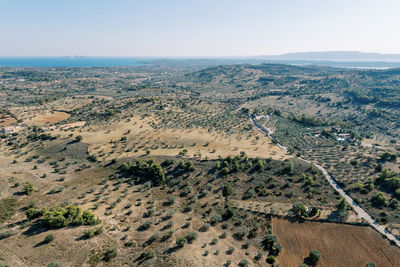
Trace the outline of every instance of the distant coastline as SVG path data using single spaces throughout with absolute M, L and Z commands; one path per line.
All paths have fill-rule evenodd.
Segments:
M 86 57 L 79 56 L 75 57 L 0 57 L 0 67 L 97 67 L 120 66 L 133 66 L 146 64 L 140 59 L 136 58 L 110 57 Z
M 341 68 L 364 69 L 379 69 L 400 68 L 400 62 L 370 61 L 353 61 L 315 60 L 285 59 L 271 59 L 259 57 L 247 57 L 197 58 L 151 58 L 117 57 L 90 57 L 80 56 L 68 57 L 0 57 L 0 67 L 115 67 L 138 66 L 151 64 L 160 65 L 190 64 L 200 65 L 207 67 L 219 65 L 244 64 L 281 64 L 303 66 L 315 65 L 320 66 Z

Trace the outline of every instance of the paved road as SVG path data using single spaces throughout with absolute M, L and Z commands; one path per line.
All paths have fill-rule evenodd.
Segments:
M 305 162 L 313 165 L 320 170 L 333 188 L 344 198 L 345 198 L 348 203 L 354 210 L 360 218 L 364 218 L 365 221 L 369 223 L 375 229 L 383 235 L 387 237 L 388 239 L 394 241 L 400 248 L 400 240 L 390 233 L 384 227 L 380 225 L 364 210 L 339 186 L 328 172 L 323 167 L 319 165 L 304 159 L 300 157 L 296 157 Z M 270 138 L 276 141 L 275 137 L 270 135 L 269 132 L 259 125 L 257 123 L 254 119 L 253 115 L 251 113 L 249 116 L 251 121 L 256 128 Z M 282 148 L 286 153 L 289 149 L 278 142 L 278 146 Z

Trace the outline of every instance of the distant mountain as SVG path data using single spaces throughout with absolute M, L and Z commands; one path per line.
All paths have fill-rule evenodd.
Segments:
M 269 60 L 292 60 L 321 61 L 325 61 L 348 62 L 400 62 L 400 54 L 389 54 L 371 53 L 367 53 L 355 51 L 327 51 L 323 52 L 304 52 L 281 54 L 283 55 L 267 56 L 269 55 L 257 57 L 258 59 Z

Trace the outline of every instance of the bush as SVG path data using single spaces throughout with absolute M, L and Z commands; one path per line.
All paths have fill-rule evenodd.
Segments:
M 141 261 L 146 261 L 151 259 L 154 258 L 154 252 L 151 250 L 147 250 L 149 251 L 145 251 L 140 255 L 139 259 L 140 257 Z
M 234 238 L 238 240 L 242 240 L 244 236 L 246 236 L 248 234 L 249 230 L 246 226 L 241 226 L 243 227 L 239 227 L 237 231 L 234 235 Z
M 16 234 L 13 230 L 7 230 L 0 233 L 0 240 L 7 238 Z
M 281 252 L 282 248 L 278 241 L 278 237 L 276 235 L 272 234 L 267 234 L 265 238 L 263 239 L 262 244 L 263 245 L 265 250 L 269 251 L 270 254 L 276 256 Z
M 62 267 L 62 265 L 60 263 L 56 262 L 52 262 L 48 264 L 47 267 Z
M 377 265 L 376 264 L 372 262 L 367 262 L 369 263 L 366 263 L 365 267 L 376 267 Z
M 186 236 L 186 241 L 187 239 L 188 243 L 190 243 L 197 239 L 198 238 L 198 234 L 195 232 L 189 232 Z
M 214 224 L 219 223 L 223 220 L 222 219 L 221 215 L 217 214 L 214 215 L 213 214 L 210 218 L 210 221 L 211 225 L 216 225 Z
M 233 208 L 231 207 L 227 207 L 229 208 L 226 208 L 222 216 L 222 217 L 224 220 L 228 220 L 233 217 L 235 213 Z
M 50 235 L 52 234 L 48 235 L 45 237 L 44 243 L 49 243 L 53 241 L 54 239 L 54 235 Z
M 372 197 L 371 201 L 374 206 L 379 207 L 383 206 L 387 206 L 388 202 L 386 196 L 382 193 L 380 193 Z
M 271 255 L 270 255 L 266 258 L 266 262 L 270 264 L 274 264 L 276 259 L 275 256 Z
M 311 250 L 309 253 L 308 259 L 311 264 L 316 265 L 318 261 L 319 261 L 322 256 L 321 252 L 317 250 Z
M 23 189 L 24 193 L 28 195 L 30 195 L 35 191 L 34 187 L 32 183 L 28 182 L 29 183 L 25 183 Z
M 204 223 L 206 224 L 203 224 L 201 228 L 200 227 L 199 231 L 204 232 L 208 231 L 208 230 L 210 226 L 210 224 L 208 223 Z
M 116 248 L 112 248 L 112 249 L 107 250 L 104 255 L 104 259 L 105 261 L 109 261 L 114 258 L 117 257 L 117 250 Z
M 152 224 L 152 221 L 145 221 L 139 228 L 139 230 L 144 231 L 144 230 L 148 230 Z
M 307 208 L 303 203 L 299 202 L 295 202 L 292 207 L 292 210 L 294 214 L 298 217 L 301 217 L 306 215 L 307 209 Z
M 228 197 L 228 196 L 232 195 L 232 188 L 228 185 L 224 185 L 222 189 L 222 193 L 224 197 Z
M 187 242 L 187 240 L 185 238 L 181 237 L 182 238 L 178 238 L 176 241 L 176 244 L 178 248 L 183 248 L 184 246 Z
M 223 175 L 228 175 L 229 173 L 229 168 L 225 167 L 221 169 L 223 170 L 221 171 Z
M 29 220 L 33 220 L 33 219 L 41 217 L 45 212 L 46 211 L 45 209 L 39 210 L 34 208 L 30 208 L 26 210 L 26 215 L 28 219 Z
M 249 263 L 246 259 L 242 259 L 239 263 L 239 266 L 241 267 L 245 267 L 249 265 Z
M 92 230 L 87 230 L 85 231 L 84 232 L 84 238 L 89 239 L 95 236 L 94 231 Z
M 231 255 L 235 250 L 235 248 L 231 246 L 229 246 L 227 253 L 227 254 Z
M 100 223 L 101 221 L 100 219 L 96 218 L 94 214 L 87 210 L 82 213 L 82 209 L 78 206 L 74 205 L 59 207 L 54 207 L 49 210 L 44 212 L 42 222 L 46 227 L 53 228 L 57 228 L 64 227 L 70 225 L 95 225 Z

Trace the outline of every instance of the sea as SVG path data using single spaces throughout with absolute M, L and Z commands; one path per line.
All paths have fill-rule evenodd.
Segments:
M 130 66 L 145 65 L 145 59 L 123 57 L 0 57 L 0 67 L 97 67 L 120 66 Z

